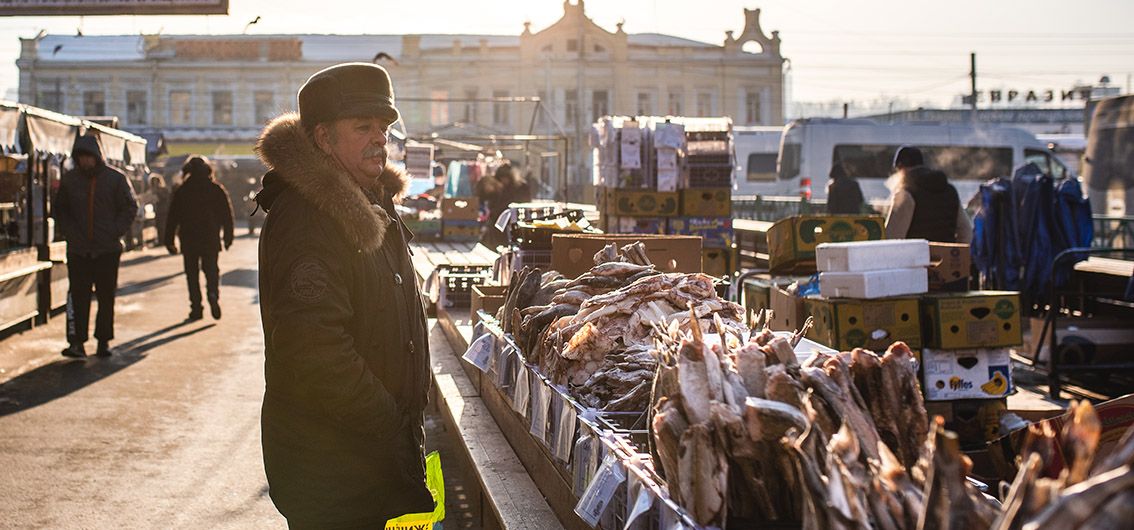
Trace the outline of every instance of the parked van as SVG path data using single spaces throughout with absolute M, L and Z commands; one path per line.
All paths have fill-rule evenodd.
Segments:
M 780 142 L 784 130 L 783 126 L 733 126 L 733 138 L 735 153 L 735 164 L 734 181 L 737 185 L 733 195 L 762 195 L 773 194 L 776 190 L 776 167 Z
M 885 184 L 891 175 L 894 153 L 903 145 L 915 146 L 923 151 L 928 165 L 944 171 L 957 189 L 963 203 L 967 203 L 977 192 L 981 183 L 992 178 L 1011 175 L 1015 168 L 1032 161 L 1054 177 L 1061 178 L 1071 174 L 1064 164 L 1030 133 L 1022 129 L 934 123 L 898 124 L 881 124 L 867 119 L 805 119 L 791 122 L 784 130 L 780 148 L 774 192 L 780 195 L 804 195 L 819 199 L 826 198 L 826 187 L 832 166 L 841 163 L 849 176 L 858 180 L 867 201 L 885 200 L 891 194 Z

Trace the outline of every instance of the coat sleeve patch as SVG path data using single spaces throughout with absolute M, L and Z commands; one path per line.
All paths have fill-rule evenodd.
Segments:
M 329 287 L 329 272 L 324 264 L 314 259 L 302 259 L 293 265 L 288 278 L 288 289 L 291 297 L 300 302 L 311 304 L 319 303 L 326 297 Z

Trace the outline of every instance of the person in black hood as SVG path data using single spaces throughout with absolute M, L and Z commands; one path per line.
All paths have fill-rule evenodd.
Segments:
M 858 214 L 863 213 L 865 204 L 864 198 L 858 182 L 847 174 L 841 162 L 835 162 L 829 174 L 830 179 L 827 186 L 827 214 Z
M 76 141 L 72 152 L 75 168 L 63 174 L 53 205 L 52 215 L 61 234 L 67 242 L 69 288 L 67 310 L 67 339 L 70 345 L 61 353 L 69 357 L 86 357 L 84 345 L 88 337 L 92 286 L 97 294 L 98 308 L 94 335 L 98 342 L 97 356 L 108 356 L 112 354 L 109 344 L 114 337 L 114 307 L 120 258 L 123 250 L 121 239 L 132 226 L 138 207 L 134 191 L 125 175 L 105 165 L 97 137 L 81 136 Z
M 903 146 L 896 151 L 893 166 L 899 178 L 892 194 L 890 211 L 885 227 L 886 239 L 925 239 L 930 241 L 952 243 L 970 243 L 972 239 L 972 224 L 961 204 L 958 194 L 943 172 L 926 166 L 922 152 L 915 147 Z
M 226 251 L 233 244 L 234 230 L 234 213 L 228 191 L 213 178 L 213 168 L 207 159 L 201 156 L 191 156 L 183 166 L 184 183 L 174 192 L 166 228 L 164 244 L 171 254 L 178 254 L 178 248 L 174 239 L 176 233 L 180 241 L 189 293 L 191 311 L 188 320 L 202 319 L 203 309 L 200 287 L 200 271 L 205 272 L 207 297 L 213 319 L 220 319 L 218 254 L 221 249 L 221 232 L 223 228 L 223 247 Z

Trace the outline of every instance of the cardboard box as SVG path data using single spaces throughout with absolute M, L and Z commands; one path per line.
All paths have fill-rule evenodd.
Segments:
M 666 218 L 660 217 L 638 217 L 610 216 L 606 218 L 606 224 L 605 231 L 609 233 L 626 234 L 666 234 Z
M 930 265 L 929 241 L 922 239 L 861 241 L 843 243 L 822 243 L 815 248 L 816 267 L 820 272 L 857 272 L 890 269 L 923 268 Z
M 1014 391 L 1011 374 L 1011 357 L 1007 348 L 959 350 L 939 350 L 926 348 L 922 353 L 923 390 L 928 401 L 939 401 L 961 399 L 984 399 L 1005 397 Z
M 973 348 L 1015 346 L 1022 344 L 1022 335 L 1019 293 L 1003 291 L 971 291 L 962 293 L 932 293 L 922 297 L 921 308 L 925 346 L 938 349 L 968 349 Z
M 882 240 L 884 233 L 884 220 L 881 216 L 851 215 L 800 215 L 781 220 L 772 225 L 767 234 L 769 254 L 769 267 L 772 272 L 802 274 L 815 272 L 815 248 L 823 243 L 857 241 Z
M 813 327 L 807 338 L 841 351 L 860 347 L 879 352 L 885 351 L 894 341 L 904 341 L 914 350 L 922 347 L 920 323 L 917 298 L 903 297 L 872 300 L 805 298 L 804 312 L 814 318 Z
M 471 294 L 470 315 L 473 326 L 480 320 L 477 310 L 483 310 L 490 315 L 494 315 L 504 303 L 507 286 L 487 285 L 473 285 Z
M 828 298 L 848 298 L 869 299 L 926 293 L 928 289 L 927 270 L 919 267 L 859 272 L 822 272 L 819 276 L 821 295 Z
M 477 241 L 481 238 L 482 228 L 479 222 L 466 220 L 456 220 L 442 219 L 442 239 L 446 241 L 457 242 L 462 242 Z
M 731 215 L 731 188 L 697 188 L 680 190 L 680 215 L 696 217 L 727 217 Z
M 668 235 L 622 234 L 557 234 L 552 236 L 552 254 L 551 267 L 568 277 L 575 277 L 589 270 L 594 266 L 593 256 L 608 243 L 614 243 L 620 247 L 640 240 L 646 247 L 647 256 L 658 269 L 667 272 L 701 272 L 701 238 L 694 236 Z
M 769 327 L 774 331 L 795 331 L 801 328 L 806 318 L 804 299 L 795 296 L 782 287 L 774 286 L 770 289 L 770 305 L 773 312 L 773 318 Z M 829 344 L 819 341 L 823 345 L 829 346 Z
M 479 199 L 476 197 L 442 197 L 441 202 L 442 218 L 445 220 L 466 220 L 477 221 L 479 218 Z
M 969 244 L 929 242 L 930 265 L 928 278 L 930 291 L 963 291 L 967 290 L 971 272 L 971 250 Z
M 980 447 L 990 441 L 997 439 L 1000 435 L 1000 419 L 1007 410 L 1007 401 L 1004 397 L 997 399 L 977 399 L 934 402 L 926 402 L 925 406 L 930 419 L 936 416 L 941 416 L 945 422 L 945 428 L 956 433 L 962 445 L 970 447 Z
M 1090 317 L 1060 318 L 1056 320 L 1059 362 L 1069 364 L 1085 364 L 1130 362 L 1130 352 L 1134 350 L 1134 326 L 1129 320 L 1094 316 Z M 1044 318 L 1030 318 L 1031 334 L 1025 351 L 1019 352 L 1026 358 L 1036 360 L 1036 352 L 1039 351 L 1039 361 L 1046 364 L 1050 359 L 1050 346 L 1051 334 L 1050 330 L 1044 333 Z
M 733 263 L 734 262 L 732 249 L 724 248 L 704 248 L 702 251 L 702 271 L 706 274 L 716 277 L 731 276 L 734 271 Z
M 605 214 L 617 216 L 654 217 L 669 217 L 678 215 L 679 197 L 677 192 L 664 192 L 646 189 L 633 189 L 605 188 Z
M 728 217 L 674 217 L 668 219 L 669 234 L 694 235 L 702 237 L 702 245 L 706 248 L 731 248 L 734 240 L 732 225 L 732 219 Z

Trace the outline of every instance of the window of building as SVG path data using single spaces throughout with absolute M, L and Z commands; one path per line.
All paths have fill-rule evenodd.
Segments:
M 433 125 L 441 125 L 449 123 L 449 110 L 448 91 L 442 90 L 432 90 L 430 93 L 430 123 Z
M 597 120 L 598 118 L 609 114 L 609 92 L 606 90 L 596 90 L 592 92 L 591 109 L 591 114 L 592 120 Z
M 578 114 L 578 92 L 575 90 L 567 90 L 565 93 L 565 120 L 569 127 L 575 127 Z
M 94 91 L 83 91 L 83 114 L 87 116 L 102 116 L 106 115 L 105 100 L 105 94 L 102 90 Z
M 126 119 L 128 124 L 135 125 L 143 125 L 147 124 L 148 94 L 144 91 L 136 91 L 132 90 L 126 92 L 127 106 Z
M 639 92 L 637 95 L 637 115 L 652 115 L 654 112 L 654 101 L 653 94 L 649 92 Z
M 169 99 L 169 121 L 171 125 L 190 125 L 192 121 L 191 93 L 188 91 L 176 90 L 170 92 Z
M 63 95 L 58 86 L 52 89 L 40 91 L 37 95 L 36 100 L 36 106 L 46 109 L 58 112 L 62 112 L 63 106 Z
M 254 119 L 257 124 L 265 124 L 274 117 L 275 111 L 274 93 L 270 91 L 256 91 L 253 96 L 254 98 Z
M 761 120 L 761 107 L 760 94 L 754 90 L 748 90 L 745 95 L 744 111 L 745 121 L 746 124 L 758 124 Z
M 497 125 L 506 125 L 510 124 L 510 111 L 508 102 L 496 101 L 493 104 L 493 123 Z M 510 93 L 506 90 L 495 90 L 493 93 L 493 98 L 508 98 Z
M 233 96 L 231 91 L 222 91 L 212 91 L 212 123 L 215 125 L 232 125 L 233 121 Z
M 593 47 L 593 51 L 597 53 L 602 53 L 606 51 L 606 49 L 602 46 L 596 43 Z
M 578 52 L 579 48 L 579 41 L 576 39 L 568 39 L 566 42 L 566 48 L 568 52 Z
M 683 93 L 677 89 L 671 89 L 668 95 L 667 115 L 679 116 L 684 114 L 683 109 Z
M 701 116 L 714 116 L 716 113 L 713 94 L 708 92 L 699 92 L 696 97 L 696 115 Z
M 467 123 L 477 123 L 477 102 L 478 92 L 477 88 L 473 87 L 471 88 L 465 88 L 464 93 L 464 104 L 463 121 Z

